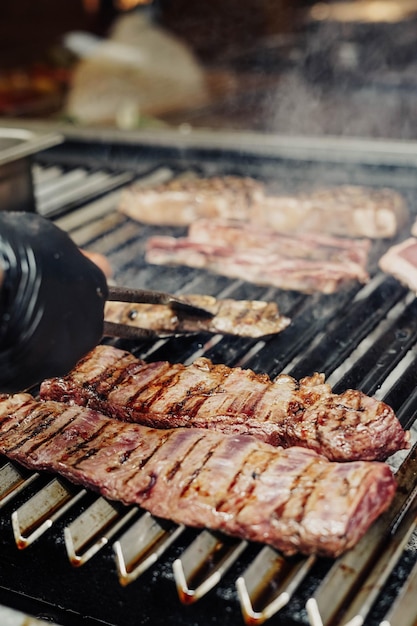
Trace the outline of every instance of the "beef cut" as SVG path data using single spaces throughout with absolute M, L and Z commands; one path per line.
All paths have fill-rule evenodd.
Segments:
M 186 237 L 155 236 L 148 239 L 146 246 L 146 261 L 152 264 L 165 265 L 184 265 L 208 270 L 218 274 L 241 279 L 259 284 L 309 293 L 318 292 L 329 294 L 354 281 L 365 283 L 370 279 L 367 269 L 370 240 L 351 240 L 316 234 L 306 234 L 297 236 L 285 235 L 255 225 L 237 221 L 223 220 L 199 220 L 191 226 Z
M 409 433 L 403 430 L 392 409 L 387 405 L 356 390 L 348 390 L 341 394 L 334 394 L 321 373 L 297 381 L 288 375 L 279 375 L 273 382 L 266 374 L 256 374 L 251 370 L 214 364 L 204 357 L 187 366 L 164 361 L 147 363 L 128 352 L 109 345 L 99 345 L 89 354 L 65 377 L 47 379 L 40 385 L 40 398 L 88 406 L 115 418 L 137 422 L 154 428 L 195 427 L 220 431 L 227 434 L 250 434 L 265 442 L 278 446 L 300 446 L 312 449 L 332 460 L 341 461 L 385 459 L 393 453 L 409 446 Z
M 108 301 L 105 308 L 105 319 L 110 322 L 126 324 L 131 326 L 153 330 L 162 334 L 167 333 L 187 333 L 204 332 L 256 338 L 279 333 L 290 325 L 290 318 L 281 314 L 276 303 L 254 300 L 217 299 L 209 295 L 190 294 L 182 297 L 184 301 L 207 310 L 213 314 L 211 319 L 183 316 L 168 305 L 154 304 L 136 304 Z
M 263 196 L 263 184 L 258 182 L 254 178 L 233 176 L 220 176 L 208 178 L 186 177 L 174 179 L 151 188 L 146 188 L 135 183 L 125 188 L 121 195 L 119 206 L 121 212 L 136 220 L 149 224 L 182 226 L 191 224 L 195 219 L 203 217 L 218 217 L 247 220 L 250 208 L 258 205 L 259 201 Z
M 395 190 L 388 188 L 373 188 L 357 185 L 342 185 L 333 187 L 321 187 L 310 191 L 288 196 L 282 195 L 266 196 L 259 206 L 253 219 L 276 230 L 289 233 L 324 232 L 343 237 L 389 238 L 394 236 L 406 225 L 409 218 L 409 212 L 405 198 Z
M 372 523 L 389 505 L 395 493 L 396 481 L 388 465 L 376 462 L 333 463 L 313 451 L 300 448 L 278 449 L 245 435 L 225 436 L 219 433 L 193 428 L 158 430 L 109 418 L 90 409 L 49 401 L 39 402 L 27 393 L 0 397 L 0 453 L 32 469 L 56 472 L 74 482 L 95 490 L 108 499 L 141 506 L 155 515 L 181 524 L 218 530 L 245 539 L 269 544 L 287 554 L 299 552 L 335 557 L 351 547 L 361 538 Z
M 410 217 L 404 196 L 392 189 L 386 188 L 373 188 L 357 185 L 342 185 L 331 187 L 323 187 L 291 194 L 273 194 L 266 184 L 253 178 L 236 176 L 188 177 L 183 176 L 150 188 L 134 183 L 124 190 L 120 198 L 119 210 L 133 219 L 150 224 L 180 226 L 190 225 L 197 219 L 204 217 L 242 220 L 284 233 L 324 232 L 344 237 L 386 238 L 395 236 Z
M 385 254 L 379 259 L 379 266 L 384 272 L 393 276 L 412 291 L 417 293 L 417 238 L 411 237 L 389 248 Z

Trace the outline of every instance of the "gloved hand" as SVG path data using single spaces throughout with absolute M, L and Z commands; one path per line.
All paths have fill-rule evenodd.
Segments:
M 48 220 L 32 213 L 0 212 L 0 275 L 3 268 L 3 279 L 0 284 L 0 392 L 14 392 L 23 390 L 47 377 L 63 375 L 73 367 L 77 361 L 98 343 L 102 336 L 105 303 L 107 295 L 106 278 L 100 269 L 81 252 L 68 235 L 55 226 Z

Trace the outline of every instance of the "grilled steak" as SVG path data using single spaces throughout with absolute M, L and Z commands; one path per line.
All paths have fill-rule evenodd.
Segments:
M 145 223 L 164 225 L 188 225 L 200 217 L 220 217 L 247 220 L 249 209 L 253 206 L 257 206 L 259 198 L 263 195 L 263 186 L 252 178 L 229 176 L 224 177 L 175 179 L 152 188 L 145 188 L 136 184 L 126 188 L 122 193 L 119 206 L 120 211 L 132 218 Z
M 379 263 L 380 268 L 386 273 L 392 275 L 411 290 L 417 293 L 417 238 L 411 237 L 402 242 L 389 248 L 387 252 L 380 258 Z
M 320 373 L 298 382 L 288 375 L 280 375 L 273 381 L 266 375 L 259 375 L 250 370 L 213 364 L 206 358 L 199 358 L 190 366 L 162 362 L 146 363 L 130 353 L 111 346 L 99 345 L 88 355 L 65 377 L 45 380 L 40 387 L 41 398 L 85 405 L 122 420 L 129 420 L 157 428 L 196 427 L 222 431 L 227 434 L 250 434 L 268 443 L 285 447 L 300 446 L 312 449 L 332 460 L 341 461 L 385 459 L 397 450 L 408 447 L 409 433 L 404 431 L 391 408 L 359 391 L 348 390 L 339 395 L 333 394 Z
M 393 237 L 408 222 L 409 214 L 405 200 L 401 194 L 389 188 L 374 189 L 361 186 L 342 185 L 330 188 L 320 188 L 308 193 L 302 193 L 292 196 L 270 196 L 265 198 L 254 213 L 253 220 L 283 232 L 325 232 L 340 236 L 379 238 Z
M 270 285 L 284 289 L 291 289 L 307 293 L 320 292 L 329 294 L 335 292 L 344 285 L 353 281 L 365 283 L 370 279 L 366 268 L 370 241 L 366 240 L 345 240 L 316 235 L 287 236 L 240 222 L 214 221 L 205 220 L 190 227 L 188 237 L 177 238 L 166 236 L 155 236 L 147 239 L 146 258 L 150 264 L 161 264 L 182 265 L 209 270 L 218 274 L 241 279 L 259 284 Z
M 278 231 L 287 233 L 316 232 L 344 236 L 377 238 L 394 236 L 408 219 L 408 211 L 404 198 L 397 192 L 389 188 L 375 189 L 362 186 L 344 185 L 328 188 L 321 188 L 307 192 L 289 195 L 269 195 L 265 184 L 252 178 L 233 176 L 207 178 L 178 178 L 152 188 L 145 188 L 135 183 L 122 192 L 119 210 L 132 218 L 145 223 L 177 226 L 190 224 L 200 217 L 235 219 L 261 224 Z
M 370 247 L 370 239 L 350 239 L 332 236 L 320 233 L 304 233 L 300 235 L 294 235 L 275 232 L 268 228 L 247 223 L 230 220 L 212 219 L 199 219 L 189 226 L 188 239 L 194 242 L 208 244 L 214 242 L 218 245 L 235 248 L 241 250 L 261 250 L 273 254 L 279 253 L 284 259 L 298 259 L 336 263 L 341 263 L 358 267 L 356 270 L 363 280 L 367 279 L 366 269 Z
M 312 451 L 296 447 L 285 450 L 276 448 L 245 435 L 228 436 L 200 429 L 179 429 L 157 430 L 108 418 L 92 410 L 50 401 L 38 402 L 26 393 L 1 397 L 0 404 L 0 452 L 32 469 L 56 472 L 74 482 L 97 491 L 107 498 L 141 506 L 155 515 L 188 525 L 213 529 L 250 540 L 267 543 L 288 554 L 297 552 L 314 553 L 335 557 L 355 544 L 371 524 L 389 505 L 395 492 L 396 482 L 388 465 L 376 462 L 333 463 Z
M 278 333 L 287 327 L 290 323 L 290 319 L 280 314 L 277 304 L 273 302 L 237 300 L 227 299 L 219 300 L 211 296 L 197 295 L 182 296 L 183 300 L 207 310 L 214 314 L 213 318 L 209 319 L 182 317 L 170 307 L 165 305 L 143 304 L 130 304 L 107 301 L 105 311 L 105 319 L 111 322 L 127 324 L 132 326 L 154 330 L 162 333 L 167 332 L 191 333 L 196 332 L 204 332 L 235 335 L 255 338 Z

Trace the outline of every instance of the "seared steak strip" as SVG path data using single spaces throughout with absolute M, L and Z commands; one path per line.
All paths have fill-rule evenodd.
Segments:
M 155 236 L 148 239 L 146 250 L 146 259 L 148 263 L 158 265 L 182 265 L 210 271 L 219 275 L 236 278 L 257 284 L 308 293 L 320 292 L 326 294 L 334 293 L 346 285 L 354 281 L 367 282 L 368 274 L 356 264 L 319 260 L 285 257 L 279 252 L 269 252 L 259 248 L 243 249 L 215 244 L 206 244 L 193 241 L 187 237 L 179 238 L 164 236 Z
M 41 385 L 40 394 L 43 399 L 63 401 L 90 407 L 116 418 L 140 423 L 154 428 L 194 427 L 218 430 L 227 434 L 250 434 L 265 442 L 286 447 L 300 446 L 312 449 L 332 460 L 341 461 L 385 459 L 393 453 L 409 446 L 409 433 L 403 430 L 392 409 L 385 404 L 358 391 L 348 390 L 339 395 L 333 393 L 321 374 L 305 378 L 298 382 L 288 375 L 280 375 L 273 381 L 266 375 L 259 375 L 250 370 L 213 364 L 206 358 L 199 358 L 190 366 L 165 362 L 146 363 L 130 353 L 111 346 L 99 345 L 88 355 L 65 377 L 45 380 Z
M 0 452 L 32 469 L 56 472 L 74 482 L 97 491 L 109 499 L 142 506 L 153 514 L 183 524 L 217 530 L 249 540 L 267 543 L 288 554 L 298 552 L 336 557 L 356 543 L 372 523 L 389 506 L 397 485 L 388 464 L 373 462 L 333 463 L 312 451 L 296 447 L 285 450 L 276 448 L 245 435 L 228 436 L 200 429 L 181 429 L 158 430 L 112 419 L 90 409 L 49 401 L 39 402 L 27 394 L 12 395 L 0 398 Z
M 310 232 L 327 233 L 340 236 L 379 238 L 392 237 L 407 223 L 408 209 L 404 198 L 397 191 L 387 188 L 375 189 L 363 186 L 343 185 L 287 195 L 269 195 L 264 183 L 249 177 L 227 176 L 216 176 L 207 178 L 178 178 L 151 188 L 146 188 L 135 183 L 124 190 L 121 196 L 119 210 L 133 219 L 149 224 L 181 226 L 189 225 L 201 217 L 231 219 L 237 219 L 263 225 L 281 232 L 293 233 Z
M 207 178 L 185 178 L 175 179 L 151 188 L 145 188 L 137 184 L 130 185 L 122 192 L 119 205 L 119 210 L 130 217 L 144 223 L 163 225 L 188 225 L 200 217 L 221 217 L 235 219 L 247 219 L 250 208 L 258 205 L 259 200 L 263 198 L 263 185 L 249 177 L 226 176 Z
M 279 333 L 290 324 L 290 319 L 280 314 L 277 303 L 252 300 L 217 299 L 211 296 L 194 294 L 181 297 L 184 301 L 203 308 L 214 314 L 213 318 L 209 319 L 182 317 L 169 306 L 148 304 L 132 304 L 117 302 L 106 302 L 105 319 L 111 322 L 120 323 L 164 333 L 174 332 L 183 333 L 204 332 L 235 335 L 255 338 Z
M 406 224 L 409 218 L 409 211 L 404 197 L 393 189 L 385 188 L 374 189 L 362 186 L 343 185 L 327 188 L 322 188 L 289 196 L 267 196 L 252 213 L 255 223 L 269 226 L 276 230 L 291 233 L 326 232 L 337 236 L 350 237 L 386 238 L 395 236 Z
M 299 235 L 284 234 L 258 225 L 230 220 L 212 219 L 199 219 L 189 226 L 188 235 L 189 240 L 198 243 L 210 244 L 214 242 L 220 246 L 233 247 L 239 250 L 260 250 L 273 254 L 278 254 L 286 259 L 299 259 L 332 263 L 341 263 L 357 267 L 357 273 L 363 280 L 367 280 L 366 269 L 371 243 L 369 239 L 350 239 L 315 233 L 306 233 Z
M 370 246 L 370 240 L 350 240 L 318 234 L 307 234 L 296 236 L 286 235 L 240 221 L 218 220 L 198 220 L 191 226 L 187 237 L 176 238 L 167 236 L 155 236 L 147 239 L 146 258 L 149 263 L 158 264 L 180 264 L 209 270 L 219 274 L 267 285 L 310 293 L 314 292 L 333 293 L 346 283 L 357 281 L 364 283 L 368 281 L 367 263 Z

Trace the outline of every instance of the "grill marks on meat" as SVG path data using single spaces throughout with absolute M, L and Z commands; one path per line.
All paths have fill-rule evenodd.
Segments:
M 109 499 L 142 506 L 153 514 L 179 523 L 216 530 L 250 540 L 267 543 L 287 554 L 298 552 L 318 554 L 335 557 L 354 545 L 378 516 L 388 507 L 395 493 L 396 482 L 387 464 L 373 462 L 331 463 L 323 456 L 302 448 L 278 449 L 245 435 L 227 436 L 208 430 L 179 428 L 164 431 L 112 419 L 90 409 L 51 401 L 39 402 L 27 394 L 0 397 L 0 452 L 32 469 L 56 472 L 74 482 L 97 491 Z M 44 421 L 44 415 L 55 418 Z
M 110 301 L 106 303 L 105 317 L 107 321 L 148 329 L 163 333 L 185 333 L 204 332 L 235 335 L 256 338 L 278 333 L 285 329 L 290 323 L 290 319 L 280 314 L 277 303 L 252 300 L 237 300 L 229 299 L 219 300 L 213 297 L 205 295 L 192 294 L 181 297 L 184 301 L 203 308 L 213 313 L 214 317 L 210 319 L 205 319 L 182 317 L 178 312 L 174 312 L 171 307 L 165 305 L 143 304 L 130 304 Z
M 167 236 L 155 236 L 148 239 L 146 247 L 146 261 L 152 264 L 184 265 L 208 270 L 223 275 L 265 285 L 270 285 L 284 289 L 291 289 L 307 293 L 320 292 L 330 294 L 355 280 L 365 284 L 369 279 L 367 268 L 370 240 L 350 240 L 315 234 L 308 234 L 296 236 L 286 235 L 243 222 L 219 220 L 203 220 L 195 223 L 190 227 L 188 236 L 179 238 Z
M 404 198 L 397 192 L 388 188 L 375 189 L 363 186 L 345 185 L 318 189 L 290 195 L 269 195 L 265 184 L 252 178 L 232 176 L 207 178 L 179 178 L 149 189 L 135 183 L 123 191 L 118 210 L 134 219 L 149 224 L 181 226 L 188 225 L 200 218 L 210 218 L 237 219 L 288 233 L 324 232 L 340 236 L 379 238 L 393 237 L 408 221 L 408 209 Z
M 273 381 L 265 374 L 257 374 L 251 370 L 212 364 L 207 358 L 200 358 L 188 366 L 166 362 L 146 363 L 130 353 L 111 346 L 99 345 L 65 377 L 48 379 L 41 384 L 40 394 L 43 399 L 74 403 L 90 407 L 120 420 L 128 420 L 156 428 L 195 427 L 220 431 L 226 434 L 249 434 L 271 445 L 300 446 L 312 449 L 334 461 L 371 460 L 383 460 L 395 452 L 409 447 L 409 433 L 404 431 L 391 408 L 385 404 L 356 390 L 348 390 L 341 394 L 333 394 L 323 375 L 317 374 L 298 381 L 287 375 L 280 375 Z
M 374 189 L 362 186 L 342 185 L 337 187 L 321 188 L 289 196 L 268 196 L 260 203 L 255 219 L 261 223 L 283 232 L 327 232 L 338 236 L 347 237 L 386 238 L 395 236 L 406 224 L 409 218 L 409 211 L 404 197 L 393 189 L 385 188 Z
M 145 223 L 151 224 L 180 226 L 190 224 L 196 219 L 203 217 L 211 218 L 220 216 L 229 219 L 247 219 L 250 207 L 256 207 L 263 196 L 263 185 L 254 179 L 247 177 L 226 176 L 222 177 L 174 179 L 153 188 L 148 188 L 135 184 L 128 187 L 122 192 L 119 205 L 119 210 L 130 217 Z

